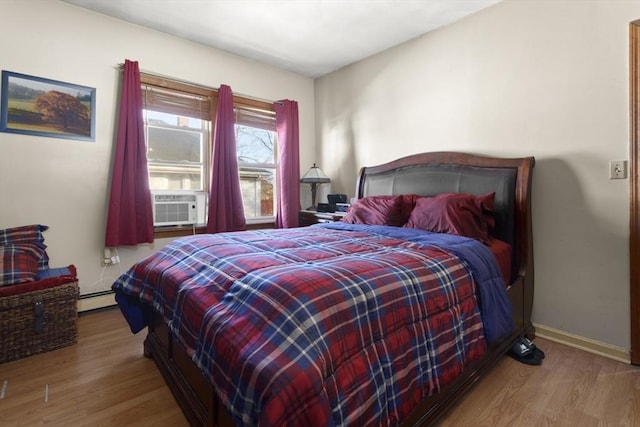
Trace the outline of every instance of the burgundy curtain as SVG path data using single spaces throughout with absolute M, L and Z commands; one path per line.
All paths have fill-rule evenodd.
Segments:
M 111 183 L 111 188 L 109 201 L 105 242 L 105 247 L 113 247 L 125 245 L 134 245 L 147 242 L 153 242 L 153 218 L 149 183 L 142 111 L 142 95 L 138 62 L 126 60 L 124 65 L 117 137 Z
M 284 100 L 274 103 L 276 119 L 278 150 L 277 179 L 276 228 L 298 227 L 298 213 L 300 209 L 300 184 L 299 145 L 298 105 L 296 101 Z
M 210 191 L 207 227 L 207 233 L 245 230 L 246 224 L 240 187 L 236 151 L 236 145 L 234 125 L 234 118 L 233 95 L 230 87 L 222 84 L 218 91 L 218 103 L 215 122 L 212 153 Z

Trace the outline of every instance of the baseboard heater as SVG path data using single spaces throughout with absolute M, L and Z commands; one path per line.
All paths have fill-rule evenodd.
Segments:
M 116 306 L 114 292 L 110 290 L 105 291 L 97 292 L 82 295 L 79 297 L 78 304 L 78 311 L 79 313 L 91 311 Z

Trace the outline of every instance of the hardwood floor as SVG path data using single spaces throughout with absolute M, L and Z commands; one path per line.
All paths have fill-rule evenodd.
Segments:
M 72 346 L 0 365 L 0 387 L 6 379 L 8 383 L 4 398 L 0 400 L 0 426 L 34 426 L 41 425 L 64 426 L 188 426 L 187 422 L 153 362 L 142 355 L 144 332 L 132 336 L 119 310 L 115 309 L 81 316 L 78 321 L 78 344 Z M 48 401 L 45 403 L 45 388 L 48 384 Z
M 640 368 L 538 338 L 535 344 L 546 352 L 546 357 L 541 366 L 530 366 L 522 364 L 507 356 L 503 358 L 490 374 L 477 383 L 471 392 L 451 410 L 438 426 L 510 427 L 519 426 L 562 426 L 572 427 L 621 426 L 640 427 Z
M 142 355 L 143 333 L 132 335 L 118 309 L 82 315 L 79 320 L 79 342 L 74 346 L 0 365 L 0 386 L 8 380 L 4 396 L 0 401 L 0 425 L 4 427 L 48 425 L 57 426 L 187 426 L 186 421 L 154 364 Z M 487 377 L 477 383 L 471 392 L 438 423 L 438 427 L 457 426 L 527 426 L 640 426 L 640 369 L 541 339 L 536 344 L 548 354 L 542 366 L 526 366 L 506 356 Z M 44 392 L 48 384 L 48 397 Z

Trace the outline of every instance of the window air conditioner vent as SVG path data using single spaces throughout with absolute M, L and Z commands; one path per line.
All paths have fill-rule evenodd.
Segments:
M 180 225 L 197 224 L 198 201 L 195 193 L 175 192 L 155 192 L 152 194 L 153 206 L 153 218 L 154 226 Z

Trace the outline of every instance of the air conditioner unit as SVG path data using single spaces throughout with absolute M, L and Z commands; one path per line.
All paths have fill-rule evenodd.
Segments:
M 154 226 L 181 225 L 196 224 L 198 220 L 198 199 L 195 193 L 183 192 L 152 192 L 153 214 L 153 218 Z

